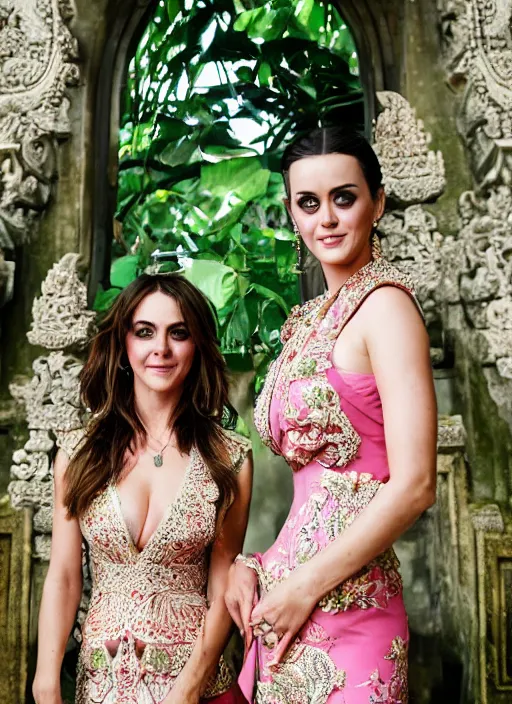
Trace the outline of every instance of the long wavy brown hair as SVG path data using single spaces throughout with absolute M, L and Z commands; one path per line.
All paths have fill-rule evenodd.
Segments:
M 159 291 L 171 297 L 178 303 L 196 348 L 192 367 L 185 381 L 182 395 L 169 421 L 174 433 L 179 451 L 188 454 L 195 446 L 205 461 L 220 491 L 219 506 L 231 500 L 236 492 L 236 482 L 231 468 L 222 421 L 232 422 L 237 415 L 228 400 L 227 368 L 219 347 L 214 314 L 207 298 L 194 286 L 177 273 L 140 276 L 123 290 L 102 322 L 98 333 L 92 340 L 88 359 L 82 370 L 80 379 L 82 401 L 92 414 L 84 439 L 66 470 L 65 504 L 71 517 L 77 517 L 83 514 L 97 494 L 111 482 L 117 482 L 128 452 L 132 452 L 138 438 L 146 439 L 146 431 L 136 411 L 132 374 L 127 374 L 126 336 L 131 327 L 135 310 L 147 295 Z

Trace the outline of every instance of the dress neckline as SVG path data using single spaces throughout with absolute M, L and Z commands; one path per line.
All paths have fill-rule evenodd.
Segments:
M 195 448 L 192 446 L 189 457 L 189 461 L 186 467 L 182 480 L 174 498 L 168 503 L 157 526 L 144 545 L 140 549 L 136 544 L 126 522 L 122 509 L 121 499 L 116 485 L 113 481 L 108 485 L 108 489 L 124 533 L 126 537 L 132 553 L 139 557 L 143 554 L 161 531 L 166 523 L 172 510 L 180 500 L 188 483 L 189 477 L 195 458 Z

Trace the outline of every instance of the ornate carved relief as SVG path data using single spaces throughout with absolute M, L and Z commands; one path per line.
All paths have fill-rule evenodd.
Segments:
M 457 330 L 482 365 L 490 394 L 497 404 L 500 413 L 512 427 L 512 257 L 512 36 L 511 28 L 512 0 L 437 0 L 444 34 L 445 61 L 451 83 L 456 87 L 463 86 L 462 102 L 458 118 L 458 128 L 466 144 L 477 186 L 476 190 L 463 193 L 459 202 L 461 227 L 458 239 L 450 241 L 443 257 L 456 263 L 446 281 L 445 298 L 450 303 L 460 302 L 460 314 L 453 305 L 447 324 Z
M 443 278 L 440 251 L 443 240 L 434 217 L 422 208 L 420 204 L 438 197 L 445 188 L 444 163 L 441 152 L 433 152 L 427 147 L 431 137 L 424 130 L 422 121 L 417 119 L 414 110 L 403 96 L 393 92 L 385 91 L 377 94 L 382 110 L 375 124 L 374 133 L 374 149 L 380 159 L 387 199 L 403 209 L 387 212 L 380 222 L 379 231 L 383 236 L 382 247 L 387 258 L 412 276 L 428 325 L 440 321 L 440 284 Z M 437 348 L 432 350 L 436 361 L 442 361 L 443 351 Z
M 56 445 L 66 448 L 83 425 L 84 411 L 79 399 L 79 374 L 83 363 L 66 351 L 84 347 L 94 329 L 94 314 L 86 309 L 86 286 L 78 279 L 77 268 L 78 254 L 67 254 L 50 271 L 42 286 L 42 296 L 34 301 L 33 309 L 34 319 L 32 330 L 28 335 L 31 342 L 53 350 L 49 355 L 38 357 L 33 364 L 34 375 L 28 384 L 22 385 L 12 384 L 10 388 L 12 395 L 25 409 L 30 436 L 23 448 L 14 452 L 9 491 L 12 505 L 16 508 L 31 507 L 35 509 L 34 528 L 38 535 L 35 542 L 36 554 L 43 559 L 48 558 L 53 489 L 50 456 Z
M 69 135 L 70 127 L 68 116 L 69 101 L 66 95 L 67 87 L 77 83 L 79 72 L 75 62 L 78 56 L 77 44 L 67 26 L 74 13 L 70 0 L 0 0 L 0 250 L 11 251 L 28 239 L 34 228 L 37 212 L 47 205 L 50 194 L 50 185 L 56 174 L 56 155 L 57 141 Z
M 512 0 L 437 0 L 445 41 L 445 59 L 450 80 L 454 86 L 465 84 L 462 104 L 458 120 L 458 127 L 468 146 L 476 179 L 479 184 L 493 183 L 500 179 L 506 183 L 511 181 L 512 117 L 512 39 L 511 26 Z
M 69 253 L 64 256 L 50 271 L 42 285 L 42 296 L 34 301 L 32 310 L 33 318 L 32 329 L 27 335 L 28 339 L 31 344 L 44 346 L 49 349 L 84 349 L 94 331 L 94 323 L 95 313 L 87 309 L 87 292 L 77 273 L 77 262 L 80 255 L 73 253 Z
M 443 237 L 437 230 L 436 219 L 419 205 L 407 207 L 404 211 L 392 211 L 385 214 L 380 223 L 379 228 L 383 235 L 382 246 L 384 255 L 398 266 L 406 269 L 413 279 L 418 297 L 428 324 L 439 318 L 439 307 L 441 295 L 440 286 L 442 277 L 441 268 L 441 246 L 443 242 Z
M 449 305 L 448 326 L 453 328 L 466 349 L 483 367 L 482 373 L 490 397 L 495 403 L 500 416 L 512 427 L 512 66 L 512 0 L 437 0 L 445 40 L 444 53 L 449 79 L 454 87 L 463 89 L 458 128 L 466 146 L 476 184 L 475 190 L 463 193 L 459 202 L 461 228 L 457 239 L 451 239 L 443 252 L 454 264 L 445 293 Z M 509 530 L 510 516 L 495 503 L 474 508 L 471 518 L 476 538 L 478 631 L 478 687 L 474 688 L 473 697 L 481 703 L 509 701 L 512 690 L 512 653 L 510 647 L 512 604 L 512 543 Z M 500 500 L 504 503 L 508 489 L 502 487 Z
M 488 190 L 485 196 L 477 196 L 473 191 L 464 193 L 460 200 L 460 210 L 462 225 L 459 235 L 459 245 L 462 256 L 461 261 L 459 284 L 460 299 L 469 327 L 469 333 L 481 362 L 485 365 L 496 365 L 498 372 L 506 378 L 510 368 L 512 352 L 512 192 L 508 186 L 502 185 Z
M 481 508 L 475 508 L 472 513 L 472 521 L 476 536 L 476 544 L 478 587 L 480 666 L 480 684 L 479 701 L 483 704 L 490 702 L 503 703 L 510 701 L 512 690 L 512 656 L 510 641 L 512 621 L 512 536 L 506 530 L 501 510 L 497 505 L 492 504 Z M 487 645 L 493 643 L 492 649 Z
M 432 152 L 428 147 L 430 137 L 425 131 L 421 120 L 417 120 L 415 112 L 406 99 L 399 94 L 389 91 L 383 91 L 376 94 L 382 110 L 375 124 L 374 137 L 374 148 L 380 159 L 387 197 L 398 205 L 411 205 L 435 199 L 443 192 L 445 185 L 444 164 L 441 152 Z

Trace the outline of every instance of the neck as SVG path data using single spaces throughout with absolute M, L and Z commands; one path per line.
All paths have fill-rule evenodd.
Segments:
M 372 260 L 372 254 L 365 249 L 359 257 L 349 264 L 345 265 L 333 264 L 326 264 L 322 263 L 322 269 L 326 282 L 328 291 L 330 295 L 335 295 L 352 275 L 362 268 Z
M 138 415 L 147 432 L 155 439 L 159 441 L 165 442 L 168 436 L 168 431 L 170 426 L 169 422 L 176 408 L 181 396 L 181 389 L 171 393 L 161 393 L 153 391 L 145 387 L 140 388 L 135 382 L 135 407 Z

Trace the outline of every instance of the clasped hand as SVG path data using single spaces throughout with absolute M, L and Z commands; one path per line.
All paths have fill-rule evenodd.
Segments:
M 318 601 L 307 570 L 300 568 L 295 571 L 285 580 L 277 585 L 258 601 L 257 594 L 257 577 L 253 570 L 240 563 L 235 563 L 231 568 L 226 596 L 226 604 L 231 616 L 242 633 L 247 654 L 254 636 L 263 635 L 263 645 L 273 650 L 273 657 L 269 666 L 275 666 L 280 662 L 298 632 L 307 620 Z M 271 638 L 271 632 L 276 635 Z

